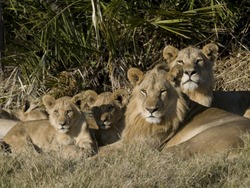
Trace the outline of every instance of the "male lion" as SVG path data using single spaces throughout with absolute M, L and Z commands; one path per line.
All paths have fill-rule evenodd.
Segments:
M 179 69 L 177 72 L 177 68 L 173 68 L 169 74 L 165 74 L 168 70 L 168 66 L 160 65 L 144 74 L 141 70 L 134 68 L 129 69 L 128 74 L 128 78 L 134 87 L 125 115 L 125 128 L 122 134 L 122 140 L 130 141 L 136 138 L 141 139 L 152 138 L 158 143 L 163 140 L 167 140 L 171 138 L 179 128 L 179 124 L 183 121 L 187 107 L 183 98 L 180 94 L 178 90 L 176 90 L 174 86 L 178 81 Z
M 222 151 L 244 145 L 241 136 L 250 131 L 250 120 L 241 116 L 216 108 L 208 108 L 190 100 L 190 99 L 180 92 L 179 84 L 182 77 L 183 68 L 179 65 L 173 67 L 169 70 L 167 64 L 160 64 L 143 74 L 138 68 L 138 73 L 132 71 L 137 75 L 133 75 L 136 84 L 133 90 L 131 99 L 129 101 L 125 115 L 125 126 L 120 143 L 113 146 L 119 149 L 124 142 L 133 142 L 138 138 L 146 139 L 151 137 L 156 143 L 155 148 L 168 152 L 173 152 L 186 158 L 198 154 L 210 154 L 216 152 Z M 103 148 L 102 152 L 106 152 L 113 149 L 109 146 L 107 149 Z
M 93 116 L 99 128 L 99 129 L 95 131 L 95 135 L 99 146 L 102 146 L 113 143 L 119 140 L 122 132 L 124 128 L 124 115 L 126 107 L 126 105 L 128 101 L 128 94 L 125 89 L 120 89 L 113 92 L 106 92 L 99 94 L 91 108 L 92 110 Z
M 17 153 L 26 151 L 30 146 L 36 149 L 47 152 L 50 151 L 60 151 L 64 157 L 73 156 L 79 156 L 92 154 L 92 140 L 90 136 L 85 117 L 83 113 L 79 109 L 72 101 L 71 97 L 62 97 L 56 100 L 55 98 L 49 95 L 45 95 L 43 98 L 43 102 L 47 111 L 49 114 L 49 120 L 40 120 L 24 122 L 21 122 L 14 126 L 6 135 L 3 140 L 6 144 L 10 145 L 12 151 Z
M 188 47 L 181 50 L 180 51 L 176 48 L 170 45 L 166 46 L 163 51 L 163 56 L 171 66 L 182 65 L 183 69 L 183 75 L 181 81 L 181 88 L 184 93 L 192 100 L 197 102 L 205 106 L 219 108 L 236 114 L 243 115 L 247 116 L 246 110 L 250 107 L 250 91 L 213 91 L 214 83 L 213 67 L 218 51 L 218 47 L 215 43 L 211 43 L 206 45 L 201 49 L 194 47 Z

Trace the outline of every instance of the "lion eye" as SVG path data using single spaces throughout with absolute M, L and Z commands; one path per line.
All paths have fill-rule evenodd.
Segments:
M 58 110 L 55 110 L 54 113 L 57 117 L 59 114 Z
M 68 115 L 72 115 L 73 114 L 73 110 L 68 110 L 67 113 Z
M 163 95 L 167 93 L 167 90 L 162 90 L 161 93 L 161 95 Z
M 111 112 L 114 108 L 114 106 L 110 105 L 108 108 L 108 112 Z
M 93 106 L 91 110 L 94 112 L 99 112 L 101 110 L 96 106 L 94 106 L 94 108 Z
M 196 65 L 203 61 L 203 59 L 198 59 L 195 61 L 195 65 Z
M 167 90 L 161 90 L 160 92 L 160 96 L 158 97 L 161 97 L 167 94 Z
M 146 96 L 147 94 L 145 90 L 141 90 L 142 95 Z
M 177 63 L 181 65 L 185 64 L 184 63 L 183 60 L 178 60 Z

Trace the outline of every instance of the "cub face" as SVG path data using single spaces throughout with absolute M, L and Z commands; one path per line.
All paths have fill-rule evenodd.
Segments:
M 55 98 L 49 95 L 45 95 L 43 98 L 43 102 L 47 111 L 49 114 L 49 120 L 52 126 L 61 133 L 66 133 L 71 129 L 74 124 L 75 121 L 81 117 L 81 112 L 78 108 L 72 101 L 70 97 L 62 97 L 56 100 Z
M 110 92 L 106 92 L 99 94 L 94 104 L 91 109 L 95 120 L 100 129 L 108 129 L 116 125 L 119 121 L 124 115 L 124 108 L 125 104 L 123 103 L 125 100 L 124 94 L 121 90 L 121 92 L 116 92 L 112 93 Z

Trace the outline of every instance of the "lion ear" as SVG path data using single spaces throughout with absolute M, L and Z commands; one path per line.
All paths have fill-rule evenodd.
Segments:
M 127 75 L 128 79 L 132 86 L 135 86 L 139 84 L 142 80 L 144 76 L 144 74 L 140 69 L 136 68 L 130 68 L 127 73 Z
M 171 45 L 167 45 L 163 50 L 163 58 L 168 62 L 166 63 L 170 63 L 173 62 L 176 58 L 178 54 L 179 50 L 173 46 Z
M 47 110 L 51 109 L 55 104 L 56 101 L 54 97 L 50 95 L 44 95 L 42 99 L 44 105 Z
M 82 99 L 84 95 L 85 91 L 84 91 L 82 92 L 81 92 L 77 94 L 72 97 L 71 101 L 75 104 L 80 108 L 82 103 Z
M 87 90 L 77 94 L 71 99 L 73 103 L 77 105 L 81 110 L 84 110 L 91 107 L 95 102 L 98 96 L 98 95 L 95 91 L 91 90 Z
M 124 89 L 119 89 L 115 91 L 114 91 L 112 95 L 114 100 L 115 100 L 120 104 L 123 106 L 126 106 L 127 105 L 129 96 L 128 91 L 127 91 Z
M 164 63 L 160 63 L 158 64 L 153 68 L 156 70 L 160 72 L 161 71 L 169 72 L 170 69 L 168 64 Z
M 172 67 L 168 74 L 167 78 L 175 87 L 179 87 L 180 85 L 181 80 L 183 75 L 183 67 L 180 65 L 176 65 Z
M 85 93 L 85 97 L 87 102 L 89 106 L 89 107 L 93 106 L 96 101 L 98 97 L 98 94 L 93 90 L 87 90 Z
M 218 50 L 219 50 L 217 45 L 214 43 L 210 43 L 206 45 L 202 48 L 203 53 L 207 56 L 207 57 L 210 61 L 214 62 L 218 56 Z

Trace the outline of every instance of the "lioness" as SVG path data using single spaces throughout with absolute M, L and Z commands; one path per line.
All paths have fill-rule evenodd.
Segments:
M 125 114 L 125 128 L 122 135 L 122 142 L 113 146 L 116 147 L 121 146 L 123 142 L 133 142 L 139 138 L 147 139 L 152 137 L 156 142 L 155 147 L 163 151 L 172 152 L 183 155 L 183 157 L 188 157 L 197 154 L 210 154 L 214 152 L 223 151 L 230 148 L 242 146 L 243 142 L 241 136 L 250 131 L 250 120 L 241 116 L 236 115 L 217 108 L 208 108 L 192 101 L 180 92 L 179 84 L 182 78 L 182 67 L 179 65 L 172 67 L 170 71 L 167 64 L 160 64 L 153 69 L 148 71 L 144 74 L 137 68 L 138 73 L 132 71 L 137 75 L 134 75 L 136 85 L 133 90 L 132 95 Z M 102 152 L 106 152 L 103 148 Z
M 106 92 L 99 94 L 91 108 L 93 115 L 94 118 L 99 128 L 100 129 L 95 131 L 95 135 L 99 146 L 102 146 L 113 143 L 119 140 L 122 132 L 124 128 L 124 115 L 128 98 L 128 94 L 125 89 L 120 89 L 113 92 Z
M 43 102 L 47 111 L 49 114 L 49 120 L 40 120 L 24 122 L 21 122 L 14 126 L 6 135 L 3 139 L 6 144 L 10 145 L 12 151 L 17 153 L 26 151 L 31 146 L 39 150 L 47 152 L 50 151 L 58 151 L 62 152 L 62 155 L 66 157 L 71 156 L 77 156 L 88 155 L 92 154 L 93 149 L 92 146 L 92 140 L 90 136 L 85 117 L 83 113 L 79 109 L 72 101 L 71 97 L 62 97 L 56 100 L 55 98 L 49 95 L 45 95 L 43 98 Z
M 182 65 L 183 69 L 183 75 L 181 81 L 181 88 L 184 93 L 189 96 L 190 99 L 199 103 L 205 106 L 218 108 L 234 113 L 247 116 L 246 110 L 250 107 L 250 91 L 213 91 L 214 81 L 213 68 L 214 62 L 217 56 L 218 50 L 218 46 L 213 43 L 209 43 L 201 49 L 194 47 L 188 47 L 181 50 L 180 51 L 176 48 L 170 45 L 166 46 L 163 51 L 163 55 L 166 60 L 171 66 Z

